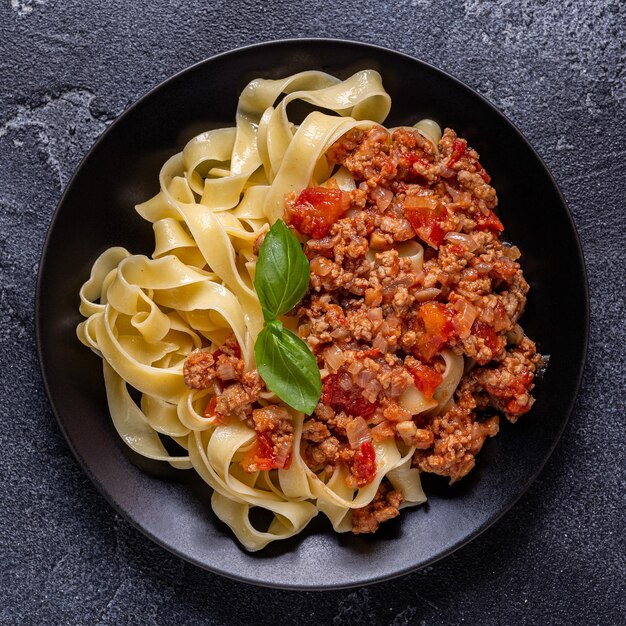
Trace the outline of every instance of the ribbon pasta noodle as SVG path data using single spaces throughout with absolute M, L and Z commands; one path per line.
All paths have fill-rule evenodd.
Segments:
M 247 372 L 255 368 L 254 344 L 263 326 L 261 307 L 253 285 L 257 258 L 253 244 L 285 212 L 285 197 L 309 187 L 331 185 L 346 190 L 355 189 L 355 181 L 343 167 L 337 172 L 324 156 L 331 146 L 349 131 L 383 123 L 392 105 L 377 72 L 365 69 L 343 81 L 319 71 L 307 71 L 279 80 L 254 79 L 240 94 L 235 127 L 207 131 L 197 136 L 161 167 L 158 194 L 135 208 L 154 227 L 154 251 L 149 258 L 114 246 L 99 256 L 80 292 L 80 312 L 85 319 L 77 327 L 78 339 L 102 358 L 107 400 L 114 426 L 124 442 L 137 453 L 182 469 L 194 469 L 213 490 L 212 507 L 248 550 L 259 550 L 273 541 L 297 534 L 320 512 L 327 516 L 336 532 L 350 531 L 352 511 L 370 504 L 384 478 L 403 495 L 403 507 L 425 502 L 418 469 L 410 465 L 415 448 L 393 437 L 373 443 L 376 454 L 376 474 L 369 484 L 354 489 L 346 482 L 347 468 L 339 463 L 330 477 L 310 470 L 300 453 L 305 416 L 288 407 L 293 424 L 293 443 L 289 468 L 247 473 L 239 463 L 254 443 L 255 431 L 242 420 L 233 419 L 224 424 L 203 412 L 216 390 L 190 388 L 184 383 L 183 364 L 193 350 L 219 347 L 232 334 L 237 340 Z M 442 351 L 445 367 L 442 381 L 430 399 L 413 384 L 404 391 L 399 402 L 412 415 L 436 413 L 449 403 L 464 371 L 464 358 L 451 350 Z M 413 240 L 398 247 L 400 256 L 409 258 L 413 272 L 422 271 L 425 249 Z M 289 103 L 301 101 L 315 108 L 298 126 L 289 119 Z M 254 526 L 249 513 L 257 507 L 270 512 L 273 520 L 264 531 Z M 436 123 L 427 120 L 416 126 L 436 147 L 442 134 Z M 169 454 L 161 437 L 172 438 L 182 453 Z M 142 395 L 138 406 L 130 396 L 129 386 Z M 264 391 L 264 402 L 276 397 Z

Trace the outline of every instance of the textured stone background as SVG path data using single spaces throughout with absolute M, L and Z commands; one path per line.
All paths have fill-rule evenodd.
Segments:
M 8 624 L 230 624 L 288 623 L 379 624 L 625 623 L 626 529 L 624 510 L 626 487 L 625 355 L 625 294 L 624 129 L 626 122 L 626 5 L 619 0 L 571 1 L 398 0 L 391 5 L 376 1 L 296 2 L 117 0 L 3 0 L 0 9 L 0 394 L 0 468 L 2 500 L 0 515 L 0 622 Z M 582 393 L 562 441 L 539 479 L 513 510 L 474 542 L 428 569 L 375 587 L 321 594 L 263 590 L 217 577 L 168 555 L 119 518 L 88 481 L 72 457 L 56 425 L 42 387 L 34 345 L 33 294 L 42 242 L 56 203 L 74 168 L 99 134 L 138 96 L 175 72 L 196 61 L 243 44 L 295 36 L 344 37 L 380 44 L 420 57 L 452 73 L 488 97 L 517 124 L 547 162 L 572 209 L 583 244 L 590 277 L 592 317 L 591 344 Z

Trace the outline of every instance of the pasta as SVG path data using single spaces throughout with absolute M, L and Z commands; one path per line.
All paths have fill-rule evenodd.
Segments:
M 427 471 L 418 441 L 407 421 L 390 436 L 370 438 L 375 472 L 365 481 L 351 479 L 350 463 L 317 468 L 301 451 L 309 448 L 311 419 L 282 402 L 267 388 L 259 388 L 255 407 L 279 407 L 288 414 L 290 445 L 281 463 L 267 470 L 245 462 L 258 444 L 258 429 L 252 419 L 224 419 L 209 410 L 235 375 L 230 371 L 206 385 L 189 384 L 190 355 L 227 354 L 229 366 L 242 362 L 237 380 L 255 370 L 255 342 L 265 323 L 255 283 L 259 243 L 278 219 L 286 219 L 297 230 L 297 197 L 304 189 L 319 188 L 357 196 L 359 181 L 349 169 L 326 157 L 345 137 L 365 135 L 384 121 L 392 103 L 377 72 L 365 69 L 342 81 L 323 72 L 307 71 L 279 80 L 254 79 L 240 94 L 235 127 L 202 132 L 162 166 L 157 195 L 135 208 L 153 226 L 155 242 L 151 258 L 114 246 L 99 256 L 80 292 L 80 312 L 85 319 L 77 326 L 78 339 L 102 358 L 107 400 L 113 424 L 125 444 L 142 456 L 196 471 L 213 490 L 212 508 L 251 552 L 300 532 L 321 511 L 338 533 L 354 529 L 353 510 L 364 510 L 380 499 L 382 482 L 398 494 L 396 509 L 418 505 L 426 500 L 420 484 L 420 471 Z M 405 384 L 396 404 L 410 419 L 439 415 L 450 408 L 469 364 L 482 362 L 451 342 L 437 350 L 436 386 L 428 392 L 419 381 Z M 395 246 L 398 257 L 415 276 L 424 275 L 426 265 L 423 234 L 415 227 L 419 235 Z M 437 150 L 442 140 L 440 127 L 430 119 L 416 124 L 418 134 Z M 289 119 L 289 104 L 297 100 L 315 108 L 298 126 Z M 328 381 L 342 371 L 327 365 L 333 359 L 317 354 L 323 379 Z M 285 315 L 281 321 L 313 345 L 296 315 Z M 272 520 L 267 528 L 257 526 L 250 514 L 257 508 L 271 512 Z M 181 452 L 172 455 L 163 443 L 169 438 Z M 139 406 L 132 398 L 129 387 L 141 393 Z M 502 403 L 510 398 L 493 394 L 508 417 Z M 378 263 L 376 252 L 369 251 L 371 264 Z M 311 259 L 312 281 L 317 278 Z

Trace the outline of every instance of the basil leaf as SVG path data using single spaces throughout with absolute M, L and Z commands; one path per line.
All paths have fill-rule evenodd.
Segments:
M 318 403 L 321 393 L 321 378 L 315 357 L 305 343 L 297 336 L 283 327 L 280 321 L 272 320 L 262 329 L 255 342 L 254 351 L 258 372 L 268 388 L 282 400 L 293 408 L 306 414 L 311 414 Z
M 318 403 L 321 393 L 321 378 L 315 357 L 303 341 L 285 328 L 277 318 L 293 309 L 308 290 L 310 275 L 309 264 L 297 239 L 282 221 L 278 220 L 272 227 L 265 238 L 259 252 L 254 284 L 262 309 L 266 324 L 257 337 L 254 348 L 257 369 L 266 386 L 282 400 L 296 410 L 311 414 Z
M 259 258 L 257 263 L 254 284 L 266 321 L 275 319 L 293 309 L 305 294 L 309 284 L 310 272 L 309 263 L 297 239 L 282 220 L 277 220 L 266 235 L 259 252 Z

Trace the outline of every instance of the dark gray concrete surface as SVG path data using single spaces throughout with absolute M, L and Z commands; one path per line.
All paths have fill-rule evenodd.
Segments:
M 3 0 L 0 9 L 0 454 L 0 622 L 4 624 L 262 624 L 288 623 L 369 624 L 617 624 L 626 622 L 626 431 L 625 406 L 625 244 L 626 4 L 618 0 L 561 1 L 401 0 L 394 2 L 296 2 L 117 0 Z M 460 78 L 490 99 L 517 124 L 547 162 L 571 207 L 584 247 L 591 288 L 591 342 L 584 382 L 575 412 L 550 462 L 525 497 L 491 529 L 449 558 L 412 575 L 373 587 L 320 594 L 265 590 L 223 579 L 183 562 L 153 544 L 116 515 L 83 474 L 66 445 L 48 405 L 39 372 L 34 343 L 34 288 L 42 244 L 53 210 L 74 168 L 99 134 L 136 98 L 177 70 L 220 51 L 259 41 L 296 36 L 342 37 L 380 44 L 425 59 Z

